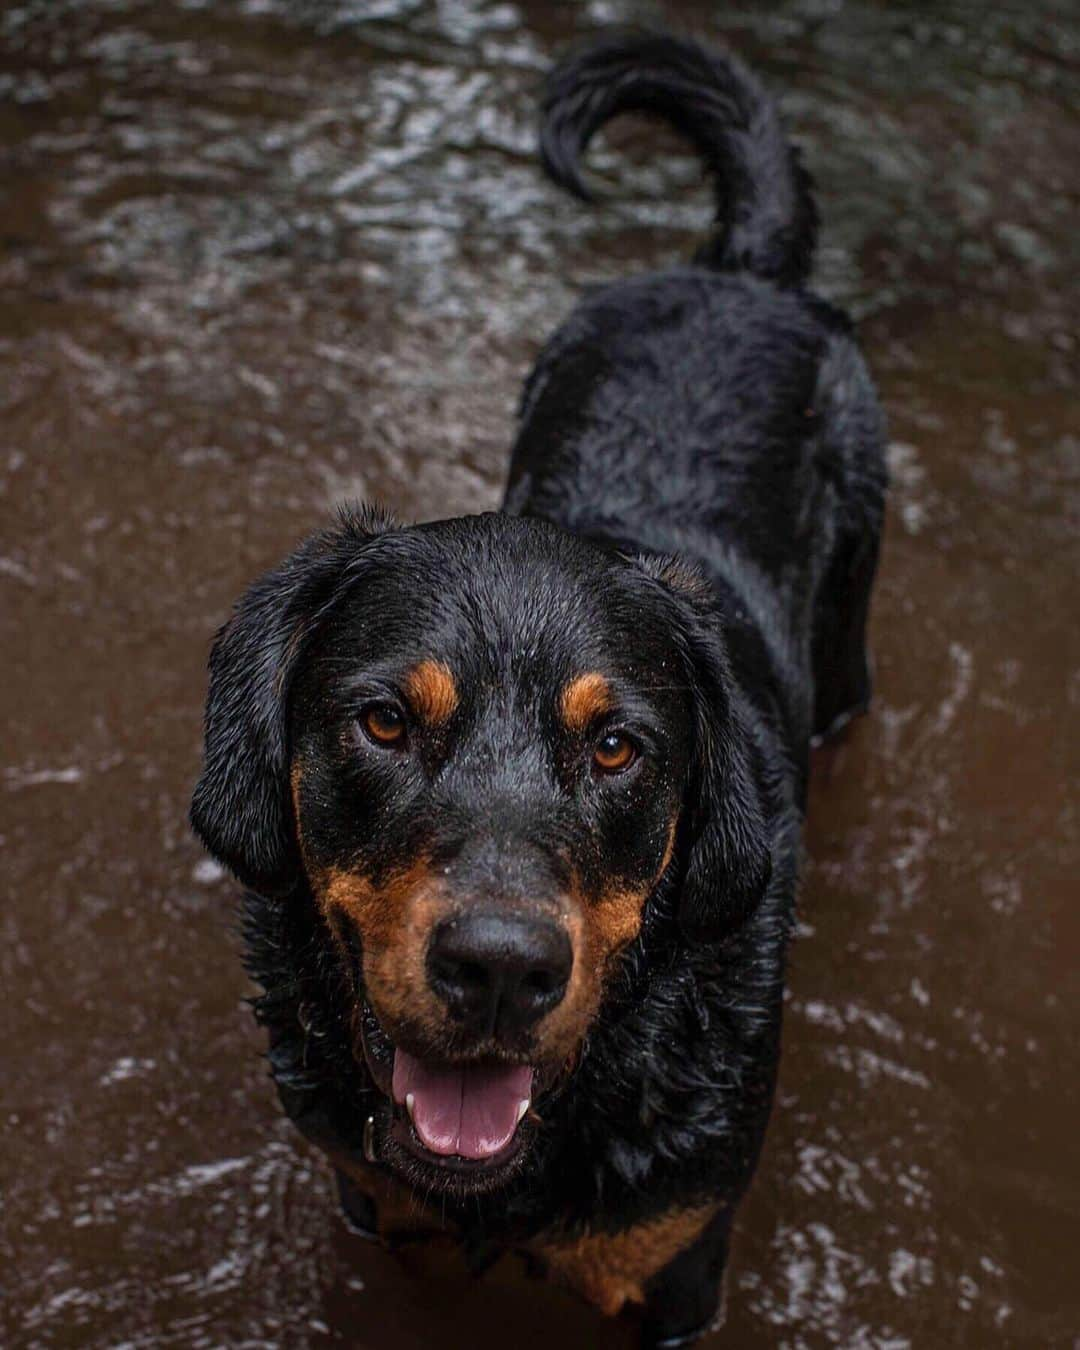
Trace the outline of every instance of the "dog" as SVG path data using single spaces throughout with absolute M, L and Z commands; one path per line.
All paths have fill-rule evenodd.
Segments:
M 733 1216 L 755 1169 L 773 1097 L 811 744 L 867 708 L 871 688 L 864 638 L 886 491 L 882 412 L 846 316 L 806 289 L 818 223 L 810 182 L 762 85 L 733 57 L 672 36 L 612 34 L 571 55 L 551 73 L 543 103 L 541 157 L 554 182 L 587 200 L 579 162 L 593 134 L 618 113 L 640 111 L 669 121 L 700 153 L 716 187 L 716 223 L 692 262 L 592 291 L 545 346 L 525 387 L 501 511 L 403 528 L 374 508 L 351 508 L 247 590 L 211 650 L 203 768 L 190 815 L 199 838 L 245 887 L 248 967 L 264 991 L 256 1005 L 284 1110 L 330 1157 L 352 1225 L 388 1243 L 439 1231 L 460 1241 L 474 1267 L 511 1248 L 612 1315 L 637 1304 L 645 1346 L 689 1345 L 715 1321 Z

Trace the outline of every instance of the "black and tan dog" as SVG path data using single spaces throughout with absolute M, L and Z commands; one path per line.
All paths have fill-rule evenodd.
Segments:
M 703 154 L 717 184 L 717 224 L 692 264 L 598 290 L 548 343 L 527 385 L 503 512 L 401 529 L 373 511 L 349 512 L 249 589 L 212 650 L 204 772 L 191 812 L 197 833 L 249 890 L 247 937 L 284 1108 L 331 1155 L 352 1220 L 390 1239 L 415 1226 L 450 1230 L 474 1256 L 518 1248 L 610 1313 L 640 1302 L 648 1344 L 688 1344 L 714 1318 L 733 1212 L 755 1168 L 773 1092 L 810 744 L 868 703 L 864 630 L 878 547 L 885 480 L 880 409 L 845 317 L 804 289 L 817 229 L 809 181 L 760 86 L 735 60 L 671 38 L 615 36 L 573 57 L 552 74 L 544 106 L 543 149 L 548 173 L 581 196 L 578 159 L 595 130 L 617 113 L 638 109 L 668 118 Z

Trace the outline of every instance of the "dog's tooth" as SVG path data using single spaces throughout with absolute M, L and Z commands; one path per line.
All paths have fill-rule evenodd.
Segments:
M 411 1122 L 415 1125 L 414 1111 L 415 1101 L 415 1097 L 413 1093 L 407 1093 L 405 1099 L 405 1103 L 409 1117 Z
M 531 1099 L 522 1099 L 519 1103 L 516 1116 L 515 1127 L 520 1123 L 528 1110 L 531 1103 Z
M 368 1116 L 364 1122 L 362 1141 L 363 1155 L 370 1164 L 378 1161 L 375 1150 L 375 1140 L 374 1136 L 375 1126 L 374 1116 Z

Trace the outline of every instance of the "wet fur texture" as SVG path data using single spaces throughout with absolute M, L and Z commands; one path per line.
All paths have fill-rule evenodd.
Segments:
M 440 1213 L 473 1254 L 504 1246 L 583 1253 L 579 1280 L 611 1312 L 628 1296 L 644 1300 L 646 1341 L 674 1345 L 696 1335 L 713 1315 L 732 1214 L 753 1175 L 770 1108 L 778 1059 L 785 953 L 791 931 L 810 744 L 868 705 L 865 623 L 878 549 L 885 484 L 882 417 L 847 318 L 805 289 L 817 226 L 808 177 L 781 133 L 774 104 L 736 60 L 669 37 L 612 37 L 565 60 L 548 82 L 542 140 L 547 171 L 571 191 L 586 195 L 578 163 L 592 133 L 615 113 L 639 109 L 669 119 L 700 149 L 717 185 L 717 224 L 693 264 L 607 286 L 588 296 L 545 347 L 526 386 L 503 514 L 404 532 L 373 512 L 349 513 L 252 588 L 214 645 L 203 773 L 193 803 L 194 828 L 248 888 L 245 931 L 249 969 L 264 990 L 255 1011 L 270 1035 L 270 1061 L 285 1110 L 353 1179 L 365 1177 L 365 1122 L 384 1101 L 355 1045 L 357 971 L 319 905 L 297 836 L 289 774 L 296 755 L 296 708 L 320 706 L 308 668 L 377 561 L 384 570 L 438 554 L 443 587 L 464 591 L 490 569 L 485 595 L 495 609 L 529 602 L 499 593 L 500 559 L 513 556 L 513 581 L 550 609 L 554 575 L 587 594 L 596 614 L 619 603 L 624 621 L 664 630 L 694 722 L 683 791 L 671 821 L 661 870 L 613 885 L 625 930 L 567 1082 L 545 1102 L 517 1169 L 492 1193 L 440 1197 Z M 470 689 L 448 652 L 428 652 L 421 685 L 434 716 L 449 720 Z M 659 1271 L 643 1256 L 638 1284 L 625 1264 L 641 1233 L 676 1231 L 685 1211 L 693 1240 Z M 587 664 L 575 691 L 544 690 L 569 723 L 603 711 L 609 691 Z M 616 1252 L 607 1284 L 601 1252 Z M 648 665 L 647 636 L 635 658 Z

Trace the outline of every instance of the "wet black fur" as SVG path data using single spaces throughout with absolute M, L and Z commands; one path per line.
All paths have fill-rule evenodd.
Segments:
M 301 1129 L 333 1152 L 361 1156 L 363 1123 L 381 1097 L 350 1051 L 347 1030 L 349 984 L 302 877 L 289 807 L 290 697 L 312 647 L 332 636 L 345 597 L 361 595 L 369 570 L 427 548 L 460 554 L 460 581 L 448 564 L 448 590 L 513 551 L 515 585 L 547 587 L 568 568 L 596 606 L 641 603 L 644 626 L 667 624 L 695 721 L 677 859 L 648 904 L 642 933 L 625 954 L 571 1084 L 547 1104 L 534 1147 L 512 1183 L 492 1195 L 445 1201 L 470 1243 L 512 1242 L 556 1226 L 615 1231 L 676 1206 L 720 1197 L 726 1206 L 704 1240 L 653 1284 L 646 1333 L 656 1343 L 693 1332 L 709 1317 L 732 1211 L 753 1173 L 770 1107 L 778 1052 L 785 951 L 793 920 L 800 826 L 811 742 L 865 707 L 870 694 L 863 634 L 879 539 L 885 479 L 881 412 L 845 316 L 804 289 L 817 225 L 807 176 L 781 134 L 773 103 L 737 62 L 675 39 L 613 37 L 570 58 L 551 76 L 544 108 L 544 161 L 557 182 L 583 192 L 577 161 L 592 132 L 617 111 L 650 110 L 675 123 L 702 151 L 717 183 L 718 225 L 692 265 L 615 284 L 588 296 L 546 346 L 526 386 L 503 515 L 403 532 L 371 513 L 349 514 L 250 589 L 212 652 L 204 773 L 193 797 L 194 826 L 247 887 L 248 967 L 265 990 L 256 1011 L 270 1033 L 272 1067 L 285 1108 Z M 633 571 L 639 602 L 611 583 L 615 567 Z

